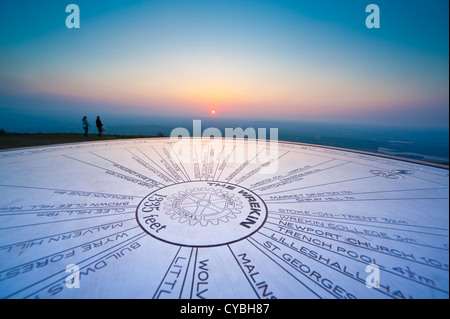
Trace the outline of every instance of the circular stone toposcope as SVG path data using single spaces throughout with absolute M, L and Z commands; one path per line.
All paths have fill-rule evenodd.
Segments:
M 138 206 L 136 212 L 136 218 L 141 228 L 147 233 L 153 237 L 164 242 L 176 245 L 194 247 L 209 247 L 225 245 L 245 239 L 259 230 L 264 224 L 267 218 L 268 212 L 267 206 L 259 196 L 244 187 L 224 182 L 208 181 L 197 181 L 180 183 L 161 188 L 147 195 Z

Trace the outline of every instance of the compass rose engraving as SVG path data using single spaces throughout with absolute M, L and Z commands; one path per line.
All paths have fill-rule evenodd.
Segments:
M 267 207 L 262 199 L 256 194 L 241 186 L 224 182 L 195 181 L 175 184 L 156 190 L 145 197 L 137 208 L 136 213 L 137 220 L 142 229 L 151 236 L 167 243 L 184 246 L 195 247 L 211 247 L 230 244 L 247 238 L 259 230 L 266 221 L 268 213 Z
M 202 226 L 206 226 L 210 223 L 214 225 L 218 225 L 220 221 L 226 223 L 231 218 L 236 218 L 236 214 L 241 213 L 242 203 L 239 199 L 226 191 L 212 188 L 204 188 L 196 188 L 180 192 L 176 195 L 170 196 L 168 205 L 165 206 L 166 214 L 171 215 L 171 219 L 178 219 L 180 223 L 188 222 L 192 226 L 198 224 Z

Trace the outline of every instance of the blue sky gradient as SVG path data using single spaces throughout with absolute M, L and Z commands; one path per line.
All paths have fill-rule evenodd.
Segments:
M 449 24 L 448 20 L 449 2 L 444 0 L 422 1 L 378 0 L 371 2 L 356 0 L 337 1 L 237 0 L 182 0 L 137 1 L 123 0 L 101 1 L 75 0 L 71 2 L 58 0 L 47 1 L 0 0 L 0 111 L 4 114 L 28 115 L 77 116 L 94 108 L 101 113 L 154 115 L 203 116 L 215 108 L 217 117 L 303 120 L 413 126 L 448 127 L 449 105 L 448 88 Z M 65 6 L 75 2 L 81 10 L 81 29 L 67 29 Z M 381 13 L 381 29 L 367 29 L 365 7 L 370 3 L 377 3 Z

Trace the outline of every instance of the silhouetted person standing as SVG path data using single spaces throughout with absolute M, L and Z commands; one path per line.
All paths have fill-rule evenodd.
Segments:
M 82 120 L 83 128 L 85 132 L 85 137 L 88 137 L 88 132 L 90 125 L 88 121 L 86 116 L 84 116 Z
M 99 133 L 98 136 L 101 137 L 102 135 L 103 130 L 104 132 L 104 128 L 99 116 L 97 116 L 96 123 L 97 128 Z

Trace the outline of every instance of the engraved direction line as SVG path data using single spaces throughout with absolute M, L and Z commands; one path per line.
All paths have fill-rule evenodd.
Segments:
M 54 208 L 36 209 L 16 210 L 12 212 L 0 211 L 0 217 L 5 216 L 17 216 L 33 214 L 56 213 L 70 213 L 89 210 L 90 211 L 100 210 L 113 209 L 117 209 L 124 208 L 122 209 L 137 208 L 139 205 L 127 205 L 122 206 L 118 206 L 103 206 L 95 207 L 86 206 L 88 207 L 70 208 L 65 209 L 63 208 Z
M 324 152 L 316 147 L 306 146 L 308 145 L 302 145 L 302 147 L 298 149 L 294 149 L 290 151 L 294 153 L 294 154 L 298 154 L 305 155 L 314 156 L 331 159 L 342 160 L 334 156 L 337 155 L 329 152 Z M 289 143 L 283 143 L 284 145 L 288 144 L 290 147 Z M 324 146 L 318 146 L 324 148 L 326 147 Z M 294 145 L 296 144 L 295 142 Z
M 262 299 L 261 298 L 255 288 L 252 284 L 238 260 L 235 254 L 231 248 L 229 244 L 227 244 L 227 246 L 229 249 L 234 258 L 234 259 L 238 265 L 247 281 L 258 298 L 258 299 Z
M 444 186 L 447 186 L 448 189 L 448 183 L 446 184 L 441 183 L 433 180 L 429 180 L 425 178 L 423 178 L 413 175 L 408 175 L 408 177 L 409 177 L 425 181 L 433 183 Z
M 246 240 L 261 252 L 274 263 L 279 267 L 282 269 L 291 276 L 297 281 L 304 287 L 319 298 L 320 299 L 324 299 L 313 290 L 302 282 L 298 277 L 293 274 L 287 269 L 281 265 L 275 260 L 270 256 L 263 250 L 253 243 L 252 240 L 261 245 L 260 243 L 251 237 L 246 239 Z M 278 256 L 272 253 L 272 254 L 276 256 L 280 259 Z
M 209 179 L 209 161 L 211 149 L 211 145 L 209 143 L 207 146 L 206 153 L 203 153 L 202 161 L 201 170 L 205 176 L 205 180 L 208 181 Z
M 257 158 L 258 158 L 259 154 L 260 154 L 264 151 L 266 151 L 266 147 L 259 152 L 250 160 L 248 160 L 241 164 L 241 166 L 240 166 L 227 177 L 227 181 L 230 182 L 233 180 L 236 180 L 237 177 L 244 169 L 245 168 Z M 229 177 L 232 176 L 231 178 Z
M 328 163 L 335 160 L 338 160 L 333 158 L 321 163 L 305 168 L 299 168 L 292 170 L 286 174 L 265 182 L 263 181 L 258 183 L 254 189 L 265 187 L 264 185 L 272 183 L 282 179 L 288 178 L 309 170 L 313 169 L 317 167 Z M 285 155 L 290 152 L 288 151 L 282 155 Z
M 206 177 L 206 181 L 210 180 L 209 179 L 210 169 L 210 158 L 211 146 L 209 143 L 208 146 L 206 158 L 206 173 L 205 171 Z M 204 162 L 203 165 L 205 165 Z
M 214 174 L 212 180 L 212 181 L 216 181 L 217 180 L 216 177 L 217 172 L 219 167 L 220 167 L 221 161 L 224 153 L 225 145 L 223 145 L 222 148 L 220 155 L 220 156 L 217 160 L 217 164 L 215 170 L 214 169 Z
M 278 176 L 278 177 L 266 180 L 260 181 L 255 184 L 249 185 L 254 187 L 258 187 L 275 182 L 284 178 L 287 178 L 308 170 L 335 160 L 336 159 L 330 159 L 326 161 L 312 166 L 304 166 L 303 168 L 299 168 L 292 170 L 289 172 L 282 176 Z M 290 153 L 292 151 L 288 151 L 284 154 Z
M 223 169 L 220 170 L 220 173 L 216 181 L 220 181 L 220 178 L 223 172 L 228 165 L 228 163 L 230 159 L 233 155 L 235 152 L 237 146 L 234 142 L 234 146 L 233 149 L 230 153 L 225 156 L 225 162 L 221 163 L 219 160 L 219 167 L 222 167 L 223 165 Z
M 139 198 L 144 198 L 144 196 L 129 195 L 119 194 L 115 194 L 100 192 L 85 191 L 61 189 L 53 188 L 40 187 L 30 186 L 10 185 L 0 184 L 0 187 L 19 188 L 30 189 L 45 190 L 57 192 L 66 192 L 75 193 L 86 194 L 90 194 L 94 195 L 95 198 L 114 199 L 119 199 L 123 200 L 127 199 L 132 200 L 134 197 Z M 109 196 L 120 197 L 118 198 L 100 197 L 96 197 L 97 194 L 108 196 Z M 60 194 L 63 195 L 68 195 L 66 194 Z
M 130 149 L 124 149 L 132 155 L 132 159 L 136 161 L 142 166 L 146 168 L 146 169 L 150 171 L 158 177 L 165 181 L 165 182 L 169 182 L 174 183 L 174 180 L 170 177 L 165 174 L 154 167 L 149 163 L 129 150 Z M 166 186 L 168 185 L 160 183 L 163 185 Z M 144 156 L 146 156 L 145 153 Z
M 349 182 L 354 182 L 352 181 L 367 179 L 376 177 L 378 176 L 372 175 L 370 176 L 361 177 L 357 178 L 354 178 L 346 180 L 331 182 L 327 183 L 319 184 L 308 186 L 286 190 L 279 191 L 263 194 L 259 195 L 262 196 L 268 196 L 274 194 L 281 193 L 290 192 L 303 189 L 308 189 L 316 187 L 326 186 L 334 184 L 344 183 Z
M 140 176 L 130 176 L 121 172 L 119 172 L 99 166 L 95 164 L 89 163 L 85 161 L 81 160 L 65 155 L 62 155 L 65 157 L 85 164 L 94 167 L 98 168 L 104 171 L 108 174 L 108 172 L 114 173 L 119 175 L 120 176 L 124 176 L 132 180 L 147 184 L 152 188 L 154 187 L 159 188 L 155 185 L 159 183 L 157 182 L 152 179 L 145 176 L 141 174 L 138 175 Z M 145 187 L 144 186 L 138 183 L 137 184 L 137 185 L 141 186 Z
M 299 239 L 283 233 L 267 228 L 265 229 L 278 233 L 282 235 L 293 239 L 304 244 L 310 245 L 316 248 L 318 248 L 330 253 L 337 255 L 340 257 L 344 257 L 350 260 L 366 265 L 370 264 L 360 260 L 356 259 L 349 256 L 344 255 L 332 250 L 327 249 L 323 247 L 299 240 Z M 383 271 L 403 279 L 406 279 L 418 284 L 424 285 L 428 288 L 431 288 L 447 294 L 449 294 L 449 291 L 444 290 L 435 286 L 429 285 L 422 281 L 414 279 L 410 277 L 404 276 L 396 272 L 389 270 L 385 267 L 378 267 Z M 284 243 L 279 241 L 275 238 L 270 237 L 262 232 L 258 233 L 278 243 L 283 245 L 294 251 L 306 256 L 307 257 L 320 263 L 325 265 L 325 264 L 309 256 L 305 253 L 301 252 L 301 250 L 297 250 Z M 337 270 L 330 266 L 331 269 Z M 252 238 L 254 240 L 258 242 L 256 239 Z
M 4 270 L 0 270 L 0 273 L 3 273 L 13 269 L 19 268 L 24 266 L 28 264 L 31 264 L 43 259 L 49 258 L 55 255 L 60 254 L 67 251 L 74 250 L 85 245 L 108 238 L 121 233 L 124 233 L 137 228 L 141 228 L 138 226 L 133 226 L 133 227 L 123 230 L 121 230 L 115 233 L 109 234 L 105 236 L 84 242 L 78 245 L 67 248 L 63 250 L 52 253 L 49 255 L 45 256 L 29 261 L 23 263 L 6 269 Z M 7 279 L 9 278 L 4 278 Z
M 12 297 L 38 284 L 58 275 L 62 273 L 66 273 L 66 269 L 57 272 L 47 277 L 42 279 L 16 291 L 5 297 L 1 297 L 4 299 L 7 299 Z M 132 237 L 126 240 L 122 243 L 118 243 L 118 244 L 111 247 L 106 250 L 110 250 L 116 247 L 126 243 L 126 242 L 134 240 L 134 238 L 139 237 L 137 236 L 145 237 L 145 235 L 143 234 L 139 234 L 137 235 Z M 67 275 L 64 275 L 64 277 L 57 280 L 57 281 L 53 282 L 45 287 L 39 289 L 36 293 L 42 290 L 53 285 L 58 282 L 67 278 Z M 102 251 L 87 258 L 79 262 L 79 264 L 88 260 L 96 257 L 101 254 L 105 252 L 106 251 Z M 33 293 L 28 296 L 23 298 L 24 299 L 29 297 L 35 293 Z M 90 265 L 87 265 L 81 268 L 81 270 L 85 268 Z
M 338 214 L 334 213 L 322 213 L 327 215 L 321 216 L 312 215 L 306 214 L 302 214 L 285 212 L 269 211 L 271 214 L 290 215 L 300 217 L 307 216 L 305 217 L 323 220 L 329 220 L 325 218 L 329 218 L 339 220 L 343 220 L 347 221 L 376 223 L 399 226 L 407 226 L 428 229 L 448 231 L 448 228 L 444 228 L 427 226 L 415 225 L 407 223 L 392 223 L 386 220 L 390 220 L 385 217 L 386 221 L 382 221 L 374 220 L 373 219 L 378 217 L 370 216 L 359 216 L 365 219 L 352 218 L 348 218 L 344 216 L 354 216 L 356 215 L 339 213 Z M 340 215 L 344 217 L 336 217 Z
M 401 243 L 414 245 L 431 248 L 446 251 L 448 251 L 448 249 L 440 247 L 431 246 L 429 245 L 405 241 L 388 237 L 382 237 L 374 235 L 367 233 L 360 233 L 352 231 L 339 229 L 318 225 L 312 225 L 300 222 L 299 221 L 285 220 L 287 222 L 295 224 L 299 224 L 306 225 L 310 227 L 314 227 L 321 228 L 330 229 L 334 231 L 366 236 L 376 238 L 383 240 L 389 240 L 397 242 L 401 242 Z M 295 230 L 299 230 L 296 228 L 292 228 L 288 226 L 284 225 L 279 224 L 281 223 L 276 224 L 268 221 L 267 222 L 274 225 L 280 225 L 284 227 L 288 227 Z M 283 222 L 283 219 L 276 219 L 280 222 Z M 269 216 L 271 218 L 275 218 L 277 217 L 273 217 Z M 408 230 L 403 230 L 406 231 Z
M 175 263 L 175 259 L 176 261 L 178 255 L 181 250 L 182 246 L 179 246 L 179 247 L 169 266 L 159 285 L 156 290 L 152 298 L 152 299 L 156 299 L 156 297 L 162 286 L 164 282 L 164 281 L 173 265 Z
M 402 223 L 395 224 L 388 222 L 377 221 L 365 220 L 349 219 L 342 217 L 335 217 L 329 216 L 323 217 L 319 217 L 307 215 L 284 213 L 277 212 L 273 211 L 269 211 L 270 215 L 267 216 L 273 218 L 277 218 L 271 215 L 276 214 L 282 216 L 291 216 L 302 219 L 310 219 L 330 222 L 334 222 L 336 220 L 340 223 L 361 226 L 374 227 L 405 232 L 411 232 L 435 236 L 449 237 L 449 234 L 443 234 L 431 233 L 414 230 L 408 229 L 408 230 L 389 227 L 377 225 L 375 226 L 362 223 L 358 223 L 361 222 L 375 223 L 380 224 L 397 226 L 410 227 L 423 228 L 428 229 L 448 231 L 448 229 L 439 228 L 408 224 L 400 224 Z M 326 218 L 332 218 L 330 219 Z
M 288 273 L 290 275 L 303 286 L 308 290 L 315 295 L 320 299 L 324 298 L 316 292 L 299 279 L 299 278 L 281 264 L 275 260 L 275 259 L 268 255 L 268 253 L 263 249 L 257 246 L 262 244 L 260 244 L 260 243 L 251 237 L 246 239 L 246 240 L 265 255 L 282 269 Z M 288 265 L 288 264 L 277 255 L 272 252 L 271 254 L 281 260 L 283 264 Z M 319 285 L 319 287 L 320 287 L 333 296 L 337 298 L 339 298 L 339 297 L 333 294 Z M 257 243 L 259 245 L 256 245 L 253 241 Z M 307 276 L 303 274 L 305 277 Z
M 113 166 L 132 175 L 132 176 L 140 179 L 146 182 L 148 182 L 159 188 L 166 186 L 166 185 L 155 180 L 145 175 L 140 173 L 133 170 L 128 167 L 113 161 L 103 156 L 97 154 L 91 151 L 89 153 L 98 157 L 113 164 Z M 117 173 L 122 175 L 122 173 L 115 172 Z M 109 170 L 107 171 L 113 171 L 111 170 L 107 169 Z
M 162 150 L 164 151 L 166 158 L 169 162 L 166 161 L 167 164 L 178 173 L 179 172 L 180 172 L 179 176 L 183 175 L 182 181 L 184 177 L 187 180 L 185 181 L 190 181 L 190 179 L 188 175 L 186 175 L 185 171 L 183 166 L 177 156 L 177 161 L 174 161 L 174 159 L 170 153 L 166 148 L 165 146 L 162 146 Z M 171 145 L 169 144 L 170 147 L 173 152 L 173 149 Z M 179 164 L 181 164 L 181 168 L 180 166 Z
M 339 270 L 325 263 L 321 262 L 320 261 L 310 257 L 305 253 L 303 253 L 288 246 L 281 243 L 282 244 L 289 249 L 295 252 L 297 252 L 303 255 L 309 259 L 335 271 L 352 279 L 358 281 L 356 282 L 365 284 L 365 280 L 360 279 L 353 276 L 352 275 L 345 272 Z M 394 297 L 383 291 L 376 288 L 374 290 L 385 295 L 391 298 L 395 299 Z M 272 240 L 274 240 L 274 239 L 262 233 L 259 233 L 266 237 Z M 254 241 L 261 245 L 263 244 L 254 238 L 252 238 Z M 361 262 L 365 264 L 365 263 L 361 261 Z M 279 243 L 278 241 L 275 242 Z
M 318 171 L 310 171 L 306 170 L 303 172 L 297 174 L 302 174 L 309 173 L 300 179 L 301 180 L 310 176 L 322 173 L 327 170 L 331 169 L 348 164 L 353 162 L 348 161 L 347 162 L 341 163 L 337 165 L 322 169 L 321 169 Z M 268 185 L 255 188 L 253 189 L 258 190 L 262 191 L 260 192 L 265 192 L 264 188 L 271 187 L 276 187 L 274 188 L 280 187 L 278 186 L 273 186 L 278 184 L 274 183 L 274 184 L 270 184 Z M 287 184 L 282 184 L 282 185 L 279 186 L 285 186 Z M 295 174 L 292 176 L 296 176 Z
M 170 173 L 171 172 L 168 172 L 156 162 L 152 159 L 145 153 L 139 148 L 136 147 L 137 150 L 142 154 L 155 165 L 157 166 L 162 173 L 160 173 L 164 175 L 174 183 L 178 183 L 177 182 Z M 128 151 L 132 154 L 134 154 L 130 152 L 132 151 Z
M 186 182 L 174 168 L 167 162 L 165 158 L 162 157 L 156 149 L 152 146 L 152 148 L 154 151 L 161 159 L 166 165 L 166 169 L 167 169 L 169 174 L 173 177 L 178 184 L 179 180 L 183 181 L 181 182 Z
M 180 160 L 178 156 L 174 150 L 171 144 L 169 144 L 170 147 L 172 151 L 172 152 L 170 153 L 175 154 L 176 158 L 176 164 L 179 168 L 178 163 L 180 164 L 182 169 L 182 173 L 183 173 L 187 179 L 187 181 L 192 181 L 189 174 L 187 172 L 183 164 Z M 172 156 L 170 154 L 171 159 L 173 160 Z M 184 173 L 183 172 L 184 170 Z
M 130 242 L 135 242 L 147 236 L 144 231 L 143 233 L 134 236 L 130 238 L 123 242 L 109 248 L 104 251 L 98 253 L 79 262 L 80 264 L 98 256 L 98 255 L 105 254 L 105 255 L 98 259 L 84 266 L 79 269 L 82 270 L 88 267 L 92 264 L 97 262 L 102 259 L 106 257 L 109 253 L 105 253 L 109 250 L 112 250 L 118 246 L 122 246 L 116 249 L 117 250 L 121 249 L 125 246 Z M 49 279 L 58 275 L 62 273 L 66 273 L 67 274 L 66 269 L 60 271 L 43 279 L 17 291 L 4 298 L 5 299 L 11 298 L 13 296 L 34 286 Z M 67 275 L 64 275 L 63 277 L 36 291 L 24 297 L 23 299 L 26 299 L 32 296 L 45 289 L 54 285 L 59 282 L 66 281 Z
M 372 159 L 368 159 L 364 154 L 359 154 L 355 152 L 349 151 L 347 151 L 347 154 L 356 155 L 358 156 L 349 156 L 353 158 L 351 159 L 361 160 L 365 162 L 358 161 L 358 162 L 351 161 L 358 165 L 360 165 L 368 167 L 372 169 L 386 170 L 386 166 L 379 167 L 380 162 L 371 160 L 374 158 L 385 160 L 389 159 L 387 158 L 383 158 L 376 154 L 369 155 Z M 389 163 L 381 162 L 381 163 L 398 167 L 398 162 L 399 161 L 395 162 L 390 161 Z M 407 166 L 403 166 L 399 166 L 404 169 L 409 168 L 407 169 L 412 169 L 411 167 Z M 363 155 L 363 157 L 362 157 L 358 155 Z M 404 164 L 407 162 L 401 162 Z
M 29 227 L 56 223 L 65 222 L 71 222 L 77 220 L 81 220 L 94 218 L 105 217 L 109 217 L 121 215 L 132 214 L 136 214 L 136 210 L 132 212 L 125 212 L 112 214 L 106 215 L 101 215 L 88 217 L 76 218 L 72 218 L 56 221 L 47 222 L 31 224 L 12 226 L 0 228 L 0 231 L 10 229 L 12 229 L 24 227 Z
M 199 176 L 198 176 L 200 181 L 202 181 L 202 177 L 200 163 L 198 159 L 197 149 L 195 144 L 193 145 L 194 149 L 195 158 L 194 169 L 194 177 L 195 175 L 195 171 L 197 165 L 197 167 Z
M 105 157 L 97 154 L 91 151 L 89 153 L 94 155 L 113 164 L 113 166 L 120 169 L 121 167 L 126 169 L 125 171 L 130 173 L 130 171 L 133 176 L 143 179 L 142 180 L 146 181 L 150 180 L 150 181 L 154 182 L 156 187 L 163 187 L 168 186 L 155 180 L 138 172 L 135 171 L 124 165 L 120 164 Z M 139 176 L 143 176 L 145 178 L 143 178 Z
M 188 262 L 184 276 L 178 299 L 181 299 L 182 294 L 184 289 L 185 283 L 188 276 L 189 270 L 191 263 L 192 258 L 194 250 L 194 247 L 192 247 L 191 250 Z M 195 263 L 194 266 L 194 270 L 192 278 L 193 277 L 194 279 L 195 275 Z
M 193 299 L 193 293 L 195 277 L 195 267 L 197 264 L 198 251 L 198 247 L 193 248 L 195 249 L 194 266 L 193 274 L 192 277 L 191 288 L 190 295 L 190 299 Z
M 279 156 L 276 159 L 272 159 L 262 164 L 248 173 L 244 175 L 237 180 L 235 181 L 239 184 L 240 184 L 249 178 L 253 176 L 259 172 L 264 169 L 265 166 L 269 166 L 273 163 L 279 160 L 284 156 L 290 152 L 288 151 L 285 152 L 285 153 Z M 273 182 L 271 181 L 269 182 L 265 182 L 268 183 Z M 273 181 L 277 180 L 278 179 L 274 179 Z M 260 151 L 259 155 L 261 153 Z M 258 188 L 253 188 L 256 189 Z
M 6 247 L 16 246 L 26 244 L 30 242 L 33 242 L 43 240 L 48 238 L 48 239 L 73 233 L 81 232 L 93 229 L 106 227 L 111 225 L 125 222 L 133 220 L 135 220 L 135 218 L 130 218 L 124 220 L 111 222 L 99 225 L 91 226 L 84 228 L 76 229 L 69 231 L 68 231 L 61 233 L 54 234 L 43 237 L 33 238 L 25 241 L 8 244 L 9 245 L 0 246 L 0 250 L 4 249 Z
M 283 204 L 308 204 L 319 203 L 338 202 L 350 202 L 371 201 L 392 201 L 401 200 L 405 201 L 414 200 L 447 200 L 450 198 L 448 197 L 425 197 L 423 198 L 411 197 L 409 198 L 382 198 L 360 199 L 342 199 L 330 200 L 332 199 L 325 200 L 305 201 L 301 201 L 283 202 Z
M 386 167 L 384 167 L 376 166 L 375 162 L 371 161 L 371 163 L 367 163 L 367 162 L 367 157 L 356 157 L 356 159 L 361 159 L 365 161 L 366 161 L 366 162 L 359 162 L 356 164 L 363 165 L 369 167 L 373 169 L 386 170 Z M 397 161 L 390 163 L 390 165 L 394 165 L 403 169 L 407 169 L 414 170 L 416 164 L 413 163 L 401 162 L 397 160 Z M 409 175 L 409 177 L 411 177 L 415 178 L 429 182 L 438 184 L 442 186 L 449 186 L 447 182 L 447 184 L 443 184 L 432 180 L 429 180 L 425 178 L 420 178 L 414 175 Z M 434 173 L 428 170 L 421 170 L 420 173 L 433 175 L 439 177 L 443 177 L 442 175 Z M 378 154 L 374 154 L 375 158 Z M 399 163 L 402 163 L 403 165 L 399 165 Z M 412 164 L 410 165 L 405 165 L 406 164 Z
M 294 198 L 277 198 L 266 200 L 264 202 L 276 202 L 280 201 L 291 200 L 295 198 L 308 198 L 325 197 L 329 196 L 334 197 L 348 196 L 359 195 L 372 194 L 387 193 L 406 192 L 410 191 L 412 192 L 417 191 L 440 190 L 449 189 L 445 187 L 441 188 L 434 188 L 412 189 L 390 190 L 371 191 L 361 192 L 351 192 L 343 194 L 339 194 L 338 195 L 339 191 L 325 191 L 318 193 L 320 194 L 314 195 L 310 194 L 305 197 L 301 194 L 297 194 L 298 196 L 295 194 L 289 195 L 285 195 Z
M 371 249 L 360 245 L 360 246 L 352 244 L 351 243 L 330 238 L 298 230 L 285 226 L 275 225 L 279 228 L 284 228 L 290 230 L 294 230 L 297 232 L 302 233 L 307 235 L 321 238 L 325 238 L 327 240 L 338 242 L 338 243 L 350 246 L 377 253 L 404 260 L 422 265 L 423 265 L 448 272 L 450 270 L 436 266 L 415 260 L 410 259 L 392 254 L 389 254 L 382 251 L 378 250 Z M 292 236 L 270 228 L 266 224 L 262 227 L 273 232 L 276 232 L 283 235 L 297 240 L 302 242 L 306 242 L 296 237 Z M 316 247 L 320 247 L 321 246 L 313 245 Z M 267 222 L 271 225 L 273 223 Z

